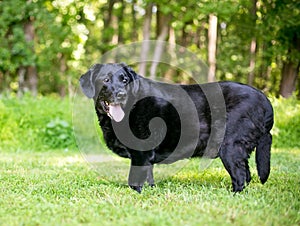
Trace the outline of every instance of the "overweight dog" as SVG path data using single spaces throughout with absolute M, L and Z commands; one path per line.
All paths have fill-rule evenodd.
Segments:
M 145 182 L 154 185 L 153 172 L 153 164 L 171 163 L 181 159 L 193 157 L 203 157 L 215 158 L 220 157 L 231 178 L 233 192 L 240 192 L 251 179 L 248 161 L 251 151 L 256 150 L 256 164 L 259 177 L 262 184 L 267 181 L 270 171 L 270 154 L 272 139 L 270 132 L 273 125 L 273 110 L 269 101 L 263 93 L 256 89 L 246 85 L 232 82 L 224 82 L 188 85 L 177 85 L 158 82 L 145 78 L 137 74 L 126 64 L 96 64 L 90 68 L 88 72 L 81 76 L 80 85 L 83 92 L 88 98 L 93 98 L 98 119 L 108 148 L 121 157 L 129 158 L 131 162 L 128 183 L 130 187 L 140 193 Z

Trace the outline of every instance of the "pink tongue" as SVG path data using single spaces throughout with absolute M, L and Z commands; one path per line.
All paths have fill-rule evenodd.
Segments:
M 124 117 L 125 113 L 124 115 L 124 112 L 119 104 L 117 105 L 109 105 L 109 113 L 116 122 L 120 122 Z

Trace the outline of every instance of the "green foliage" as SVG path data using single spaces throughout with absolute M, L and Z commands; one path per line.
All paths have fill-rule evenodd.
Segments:
M 72 148 L 76 146 L 73 134 L 70 104 L 69 100 L 65 99 L 63 100 L 56 97 L 42 97 L 34 98 L 29 95 L 25 95 L 23 98 L 19 99 L 15 97 L 4 98 L 0 99 L 0 149 L 13 151 L 24 150 L 43 151 L 55 148 L 59 149 Z
M 295 97 L 287 99 L 280 98 L 278 99 L 273 97 L 272 102 L 274 108 L 275 120 L 275 124 L 272 132 L 273 136 L 273 147 L 278 148 L 290 148 L 288 149 L 296 148 L 300 148 L 299 138 L 300 136 L 300 101 Z
M 73 5 L 64 1 L 34 1 L 11 0 L 0 1 L 0 83 L 2 76 L 9 84 L 18 82 L 18 68 L 32 65 L 37 68 L 39 77 L 39 93 L 59 93 L 61 89 L 69 84 L 75 83 L 73 77 L 78 77 L 80 67 L 78 63 L 83 55 L 83 49 L 79 47 L 84 44 L 88 32 L 83 23 L 84 19 L 79 15 L 83 12 L 84 1 L 75 1 Z M 26 41 L 24 27 L 28 21 L 32 21 L 34 25 L 34 41 L 30 42 Z
M 300 36 L 300 22 L 299 18 L 300 9 L 300 5 L 299 1 L 295 0 L 274 0 L 270 1 L 263 2 L 264 7 L 267 11 L 264 19 L 265 23 L 261 25 L 260 31 L 264 31 L 264 40 L 273 43 L 268 50 L 269 53 L 272 52 L 271 54 L 282 58 L 283 61 L 290 60 L 297 65 L 299 62 L 300 54 L 298 41 L 299 43 Z
M 278 94 L 282 67 L 285 61 L 290 61 L 297 65 L 300 53 L 297 45 L 300 35 L 300 21 L 298 17 L 300 10 L 299 0 L 286 0 L 252 1 L 248 0 L 204 1 L 161 1 L 155 0 L 129 1 L 131 0 L 118 1 L 76 0 L 72 1 L 64 0 L 59 1 L 41 0 L 28 1 L 20 0 L 1 0 L 0 5 L 0 84 L 0 91 L 9 90 L 14 92 L 18 91 L 18 71 L 20 67 L 31 65 L 36 66 L 38 72 L 39 84 L 38 89 L 41 94 L 57 93 L 64 94 L 73 88 L 79 75 L 85 71 L 89 66 L 100 60 L 102 55 L 107 51 L 118 45 L 142 40 L 142 36 L 145 8 L 148 2 L 155 4 L 151 29 L 151 39 L 156 39 L 158 34 L 154 30 L 159 30 L 157 22 L 154 18 L 157 11 L 172 17 L 169 27 L 173 29 L 176 43 L 183 45 L 195 53 L 206 62 L 208 42 L 207 34 L 208 28 L 208 14 L 218 15 L 217 65 L 217 80 L 231 80 L 246 82 L 249 73 L 250 47 L 251 41 L 254 37 L 256 41 L 255 74 L 254 85 L 273 94 Z M 34 21 L 34 42 L 26 42 L 24 31 L 24 24 L 29 21 Z M 172 76 L 173 81 L 185 81 L 182 74 Z M 163 77 L 167 69 L 163 68 L 159 71 Z M 256 13 L 252 13 L 254 5 L 256 6 Z
M 47 144 L 48 147 L 52 149 L 62 148 L 66 148 L 74 146 L 73 128 L 71 126 L 68 122 L 59 118 L 56 118 L 47 123 L 45 128 L 44 131 L 43 143 Z

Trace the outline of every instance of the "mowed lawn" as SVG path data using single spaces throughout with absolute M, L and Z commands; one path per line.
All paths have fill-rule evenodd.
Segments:
M 167 176 L 158 182 L 155 188 L 145 187 L 141 195 L 125 186 L 126 175 L 122 178 L 106 179 L 88 163 L 80 153 L 75 151 L 49 151 L 41 153 L 28 151 L 10 152 L 1 152 L 0 159 L 0 225 L 7 225 L 164 225 L 287 225 L 300 225 L 300 149 L 287 150 L 281 149 L 272 149 L 272 165 L 270 178 L 265 185 L 261 185 L 257 177 L 254 154 L 250 160 L 253 179 L 249 186 L 241 193 L 234 195 L 231 191 L 231 183 L 228 175 L 219 159 L 214 160 L 206 170 L 199 170 L 199 159 L 192 160 L 174 175 Z
M 155 167 L 156 188 L 146 186 L 141 195 L 130 189 L 126 184 L 129 167 L 128 162 L 113 162 L 93 163 L 87 162 L 77 147 L 73 133 L 74 124 L 72 120 L 72 100 L 53 97 L 42 97 L 34 98 L 26 96 L 21 99 L 10 97 L 0 99 L 0 225 L 118 225 L 171 225 L 254 225 L 300 225 L 300 146 L 299 142 L 300 132 L 300 101 L 294 98 L 288 100 L 272 98 L 275 114 L 275 124 L 273 130 L 273 140 L 270 178 L 264 186 L 260 183 L 257 175 L 255 163 L 255 152 L 251 156 L 250 167 L 253 178 L 250 184 L 243 192 L 234 195 L 231 191 L 231 181 L 219 158 L 215 160 L 207 167 L 198 159 L 189 160 L 180 170 L 173 165 L 168 166 L 168 171 L 161 171 L 161 167 Z

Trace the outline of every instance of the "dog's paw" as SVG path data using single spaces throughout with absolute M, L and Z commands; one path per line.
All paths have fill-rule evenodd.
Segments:
M 233 186 L 232 192 L 236 193 L 234 194 L 242 192 L 244 190 L 245 186 L 243 185 L 241 186 Z
M 142 187 L 144 186 L 136 186 L 130 185 L 130 188 L 138 192 L 139 193 L 143 192 L 142 191 Z

